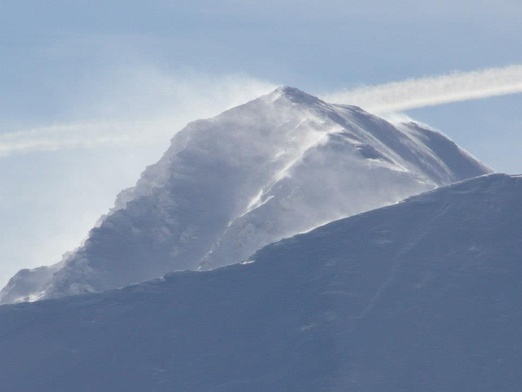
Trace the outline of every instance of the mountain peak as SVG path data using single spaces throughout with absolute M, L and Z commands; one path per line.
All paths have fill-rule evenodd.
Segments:
M 277 88 L 273 92 L 268 95 L 272 97 L 274 101 L 282 97 L 284 97 L 289 100 L 296 103 L 302 103 L 315 104 L 323 101 L 316 97 L 300 90 L 294 87 L 288 86 L 285 85 Z
M 175 270 L 212 268 L 245 260 L 264 245 L 311 229 L 337 219 L 400 201 L 409 196 L 490 171 L 442 135 L 422 128 L 405 125 L 396 126 L 366 112 L 329 104 L 296 88 L 283 86 L 269 94 L 208 120 L 195 121 L 176 134 L 169 149 L 158 163 L 147 168 L 136 186 L 118 198 L 115 209 L 94 229 L 81 247 L 70 254 L 56 267 L 17 274 L 0 293 L 0 303 L 14 302 L 107 290 L 158 277 Z

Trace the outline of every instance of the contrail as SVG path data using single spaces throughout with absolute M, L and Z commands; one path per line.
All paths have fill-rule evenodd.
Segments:
M 445 75 L 428 77 L 359 88 L 332 93 L 321 97 L 325 101 L 334 103 L 356 105 L 375 113 L 385 113 L 450 103 L 518 93 L 522 92 L 522 65 L 513 65 L 505 67 L 487 69 L 469 72 L 457 72 Z

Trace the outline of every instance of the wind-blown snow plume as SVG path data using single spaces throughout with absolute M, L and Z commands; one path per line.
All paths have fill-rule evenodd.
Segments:
M 347 89 L 321 97 L 328 102 L 355 105 L 362 107 L 370 112 L 381 113 L 405 110 L 454 102 L 471 100 L 517 93 L 522 92 L 522 65 L 514 65 L 500 68 L 493 68 L 469 72 L 457 72 L 445 75 L 428 77 L 359 88 L 349 90 Z
M 132 146 L 155 145 L 163 147 L 170 139 L 175 131 L 182 128 L 186 123 L 195 119 L 209 117 L 273 90 L 276 86 L 271 83 L 239 75 L 227 75 L 214 78 L 199 74 L 166 74 L 152 67 L 139 67 L 128 70 L 119 70 L 120 77 L 105 76 L 101 81 L 102 87 L 93 82 L 92 90 L 82 93 L 88 97 L 78 100 L 82 102 L 71 104 L 77 121 L 37 126 L 19 130 L 2 129 L 0 133 L 0 157 L 38 151 L 54 151 L 80 148 L 85 149 L 106 146 Z

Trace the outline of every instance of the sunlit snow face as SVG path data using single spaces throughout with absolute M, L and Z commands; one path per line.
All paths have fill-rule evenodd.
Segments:
M 117 194 L 122 190 L 133 185 L 146 166 L 155 162 L 168 146 L 170 138 L 190 121 L 215 115 L 224 110 L 254 98 L 273 89 L 271 84 L 240 76 L 225 76 L 217 78 L 194 74 L 172 75 L 150 67 L 131 67 L 124 72 L 105 75 L 93 83 L 83 102 L 70 102 L 74 107 L 76 121 L 11 130 L 4 128 L 0 134 L 0 181 L 3 185 L 0 189 L 0 221 L 11 223 L 1 228 L 0 252 L 3 256 L 0 278 L 1 286 L 20 268 L 37 266 L 60 260 L 62 254 L 77 247 L 101 215 L 109 211 Z

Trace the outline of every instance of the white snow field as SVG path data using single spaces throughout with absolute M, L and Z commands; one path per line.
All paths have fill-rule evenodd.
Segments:
M 522 201 L 522 177 L 492 174 L 435 190 L 393 205 L 334 222 L 263 248 L 247 262 L 203 272 L 188 271 L 169 274 L 160 279 L 106 292 L 0 307 L 0 384 L 5 391 L 102 392 L 182 391 L 187 392 L 380 391 L 519 392 L 522 384 Z
M 113 209 L 89 235 L 83 245 L 52 267 L 19 271 L 0 293 L 0 304 L 108 290 L 158 277 L 175 270 L 209 269 L 241 261 L 264 245 L 314 228 L 330 221 L 397 202 L 409 196 L 457 181 L 492 172 L 438 132 L 410 123 L 394 125 L 353 106 L 331 105 L 294 88 L 282 87 L 269 94 L 210 119 L 193 122 L 174 136 L 170 147 L 158 163 L 147 168 L 136 186 L 120 194 Z

